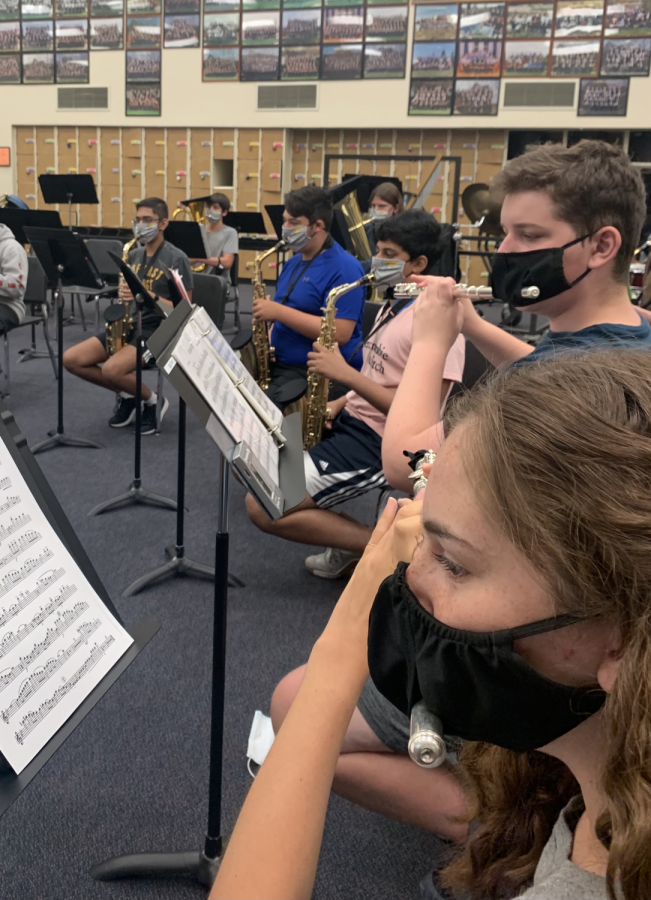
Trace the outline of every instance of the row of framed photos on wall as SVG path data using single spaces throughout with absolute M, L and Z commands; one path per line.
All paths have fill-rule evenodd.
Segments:
M 411 80 L 408 111 L 410 116 L 495 116 L 498 112 L 500 92 L 500 78 L 464 79 L 437 79 Z M 578 116 L 625 116 L 627 112 L 629 89 L 629 78 L 587 78 L 580 80 L 577 112 Z

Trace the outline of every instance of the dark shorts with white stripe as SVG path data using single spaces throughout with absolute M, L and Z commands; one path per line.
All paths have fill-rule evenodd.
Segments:
M 329 435 L 304 455 L 307 492 L 320 508 L 329 508 L 373 489 L 389 486 L 382 470 L 381 447 L 382 437 L 362 421 L 343 411 L 334 422 Z

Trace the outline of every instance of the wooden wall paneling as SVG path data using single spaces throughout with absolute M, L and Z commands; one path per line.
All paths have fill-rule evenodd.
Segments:
M 422 135 L 421 151 L 422 155 L 441 154 L 445 154 L 448 140 L 448 134 L 446 130 L 424 129 Z
M 190 133 L 190 183 L 192 196 L 206 196 L 212 193 L 211 187 L 212 183 L 212 161 L 213 157 L 212 146 L 212 133 L 210 128 L 191 128 Z
M 269 193 L 275 196 L 274 202 L 279 202 L 279 198 L 282 193 L 282 157 L 277 157 L 274 159 L 263 159 L 261 168 L 260 179 L 260 188 L 261 192 Z
M 358 129 L 344 129 L 342 136 L 342 147 L 341 152 L 352 156 L 360 154 L 360 133 Z M 341 162 L 340 179 L 349 174 L 357 174 L 359 170 L 359 160 L 353 160 L 349 161 L 344 158 Z
M 308 181 L 318 186 L 323 186 L 323 161 L 325 149 L 325 134 L 323 130 L 309 130 L 307 139 L 308 147 L 308 160 L 307 164 L 308 170 Z
M 291 170 L 290 174 L 291 182 L 291 190 L 303 186 L 308 182 L 309 176 L 308 169 L 309 147 L 308 141 L 309 135 L 306 130 L 294 130 L 292 134 L 291 143 Z
M 113 188 L 119 188 L 121 180 L 121 160 L 113 158 L 104 158 L 103 155 L 100 162 L 101 166 L 101 181 L 102 185 L 107 185 Z
M 260 136 L 261 158 L 262 162 L 269 160 L 282 160 L 284 148 L 284 129 L 270 128 L 268 129 L 261 129 Z
M 394 139 L 394 131 L 387 129 L 379 129 L 377 132 L 376 145 L 378 158 L 375 165 L 375 174 L 382 177 L 386 177 L 391 176 L 393 164 L 390 160 L 382 162 L 380 158 L 393 153 Z
M 135 158 L 140 159 L 142 156 L 142 148 L 143 136 L 141 128 L 131 127 L 122 129 L 122 154 L 123 158 Z
M 144 144 L 145 152 L 143 161 L 144 175 L 144 188 L 143 192 L 145 196 L 157 196 L 166 198 L 166 143 L 165 128 L 145 128 L 144 133 Z
M 31 127 L 17 127 L 14 132 L 14 139 L 16 159 L 15 170 L 16 176 L 14 180 L 16 192 L 27 204 L 31 208 L 36 208 L 37 180 L 37 163 L 35 129 Z
M 116 161 L 121 159 L 121 146 L 120 129 L 111 127 L 102 127 L 100 131 L 100 153 L 103 161 L 107 160 Z
M 119 184 L 116 186 L 103 183 L 101 189 L 102 225 L 109 227 L 120 227 L 122 224 L 121 199 L 119 189 Z
M 57 168 L 58 174 L 78 174 L 77 169 L 77 131 L 76 127 L 65 127 L 59 126 L 57 129 L 57 149 L 58 153 Z
M 122 223 L 123 227 L 130 227 L 136 212 L 136 203 L 143 198 L 142 183 L 140 177 L 131 182 L 128 177 L 123 179 L 122 188 Z
M 53 127 L 37 126 L 36 131 L 37 175 L 57 172 L 57 160 L 56 129 Z M 36 192 L 38 209 L 56 209 L 59 207 L 54 204 L 45 204 L 39 185 Z
M 342 133 L 337 129 L 327 129 L 325 132 L 325 154 L 335 154 L 344 152 L 342 145 Z M 327 188 L 340 183 L 342 169 L 341 164 L 342 160 L 333 160 L 330 164 L 329 184 L 323 184 Z
M 144 195 L 143 190 L 142 129 L 132 127 L 121 129 L 121 186 L 122 208 L 122 225 L 127 228 L 132 220 L 135 213 L 135 201 L 142 199 Z
M 483 260 L 479 257 L 468 257 L 469 261 L 467 272 L 468 284 L 479 286 L 488 286 L 488 272 Z M 474 242 L 472 246 L 476 246 Z
M 235 129 L 229 129 L 215 128 L 213 135 L 213 158 L 218 159 L 235 159 Z
M 15 127 L 15 151 L 18 156 L 28 156 L 34 159 L 36 154 L 36 147 L 35 130 L 33 126 L 28 126 L 24 127 Z
M 266 234 L 275 234 L 274 229 L 271 221 L 265 209 L 265 205 L 277 205 L 283 202 L 283 197 L 282 193 L 262 191 L 260 193 L 260 210 L 262 213 L 265 224 Z M 280 235 L 276 236 L 280 239 Z
M 502 164 L 486 163 L 480 161 L 477 165 L 475 173 L 475 181 L 490 184 L 492 180 L 502 169 Z
M 181 200 L 188 199 L 190 195 L 189 164 L 189 137 L 187 128 L 169 128 L 166 133 L 167 148 L 166 161 L 166 188 L 167 200 L 171 216 Z
M 238 140 L 237 155 L 239 161 L 245 160 L 257 162 L 260 156 L 260 141 L 261 143 L 260 129 L 238 129 Z
M 508 136 L 506 131 L 499 129 L 491 129 L 489 130 L 483 130 L 478 132 L 478 163 L 485 163 L 502 167 L 505 149 L 508 142 Z
M 91 174 L 97 186 L 99 182 L 99 145 L 98 128 L 80 127 L 78 130 L 78 166 L 80 174 Z
M 166 194 L 165 198 L 168 205 L 170 218 L 172 217 L 174 212 L 178 207 L 182 200 L 188 199 L 188 192 L 186 187 L 182 187 L 170 186 L 168 182 L 166 189 Z
M 251 250 L 241 250 L 238 255 L 238 277 L 242 279 L 249 279 L 252 277 L 253 267 L 253 263 L 255 258 L 256 252 Z
M 265 204 L 277 204 L 282 202 L 283 166 L 285 136 L 282 129 L 263 129 L 261 132 L 259 190 L 259 208 L 263 215 L 267 232 L 273 231 L 270 221 L 264 210 Z

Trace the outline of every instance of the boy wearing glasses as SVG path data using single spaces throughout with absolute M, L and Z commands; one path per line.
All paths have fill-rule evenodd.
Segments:
M 164 233 L 169 220 L 167 203 L 160 198 L 145 198 L 138 203 L 132 229 L 138 242 L 129 252 L 128 263 L 153 298 L 172 307 L 167 281 L 162 264 L 179 272 L 190 298 L 193 285 L 190 263 L 186 254 L 165 240 Z M 136 381 L 134 371 L 136 367 L 136 331 L 134 326 L 124 347 L 109 357 L 105 331 L 74 346 L 64 353 L 63 364 L 69 372 L 115 393 L 117 397 L 113 415 L 108 422 L 110 426 L 116 428 L 125 427 L 134 421 L 136 410 L 135 391 Z M 155 433 L 157 395 L 142 383 L 143 408 L 140 428 L 143 434 Z M 142 310 L 142 338 L 145 343 L 160 324 L 160 318 L 153 312 Z M 123 280 L 120 287 L 120 299 L 124 302 L 133 301 L 133 296 Z M 161 421 L 170 403 L 165 398 L 161 411 Z M 135 322 L 135 310 L 131 315 Z

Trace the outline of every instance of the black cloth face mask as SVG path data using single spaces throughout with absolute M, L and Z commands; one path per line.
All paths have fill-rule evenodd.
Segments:
M 405 579 L 406 563 L 400 563 L 394 574 L 381 584 L 369 615 L 368 660 L 371 676 L 378 690 L 403 713 L 409 715 L 414 705 L 422 699 L 430 711 L 440 719 L 445 733 L 467 740 L 482 741 L 519 752 L 540 748 L 574 728 L 603 705 L 606 695 L 598 686 L 570 687 L 551 680 L 537 672 L 513 648 L 514 639 L 550 631 L 575 622 L 575 618 L 565 615 L 495 632 L 472 632 L 449 627 L 435 618 L 420 605 Z
M 494 297 L 518 308 L 523 308 L 552 298 L 572 288 L 590 273 L 591 269 L 587 268 L 583 273 L 571 282 L 567 281 L 563 265 L 564 250 L 592 236 L 588 234 L 567 243 L 560 247 L 546 248 L 523 252 L 495 253 L 492 258 L 492 270 L 490 276 L 490 283 Z M 540 293 L 536 298 L 526 298 L 522 296 L 522 289 L 536 286 Z

